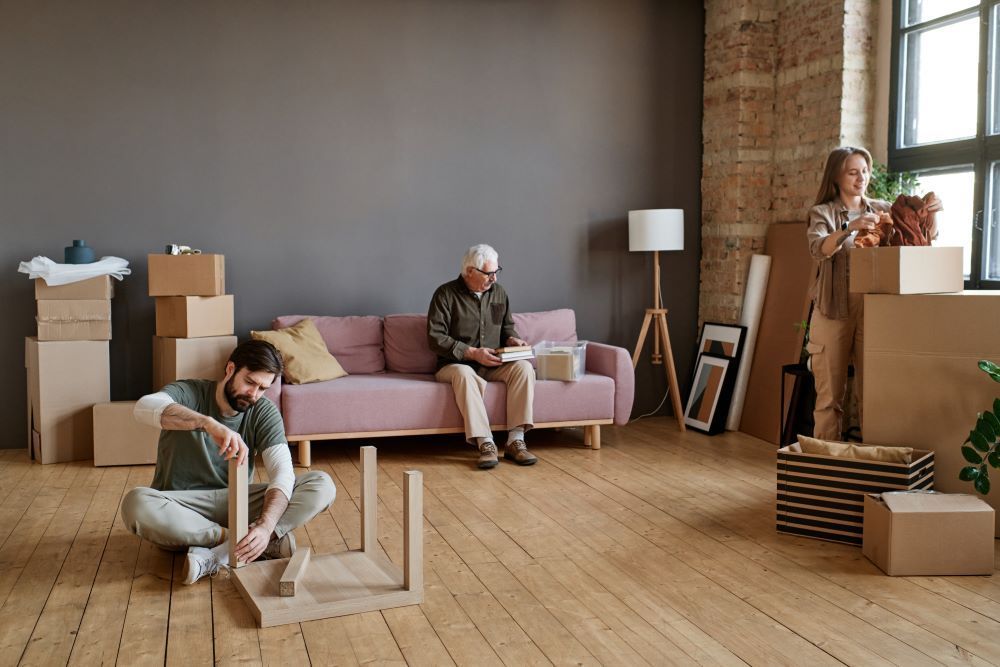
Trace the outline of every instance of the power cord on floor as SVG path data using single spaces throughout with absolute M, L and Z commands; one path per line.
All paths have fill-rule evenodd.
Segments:
M 665 393 L 663 398 L 659 404 L 654 410 L 650 412 L 636 417 L 627 423 L 633 423 L 643 418 L 655 415 L 657 413 L 658 413 L 663 406 L 669 394 L 669 387 Z

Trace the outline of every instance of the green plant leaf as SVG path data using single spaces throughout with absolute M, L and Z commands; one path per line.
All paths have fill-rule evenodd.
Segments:
M 986 360 L 980 360 L 978 363 L 979 368 L 988 374 L 995 382 L 1000 382 L 1000 366 L 993 362 Z
M 991 466 L 995 468 L 1000 469 L 1000 451 L 994 450 L 987 455 L 987 460 Z
M 991 443 L 997 439 L 997 433 L 990 422 L 984 418 L 985 413 L 982 413 L 978 418 L 975 430 L 983 436 L 987 441 Z
M 983 462 L 983 458 L 972 447 L 964 446 L 963 445 L 962 450 L 963 457 L 969 462 L 975 464 L 980 464 Z
M 1000 415 L 1000 398 L 996 398 L 994 399 L 993 408 L 993 413 L 996 415 Z
M 1000 436 L 1000 421 L 995 414 L 989 411 L 985 411 L 987 412 L 982 413 L 982 418 L 990 423 L 995 432 Z
M 991 435 L 988 439 L 979 429 L 980 424 L 985 423 L 980 420 L 980 422 L 977 426 L 977 430 L 971 432 L 969 438 L 969 439 L 976 449 L 982 452 L 988 452 L 994 439 Z
M 961 469 L 959 475 L 959 479 L 963 481 L 974 481 L 979 475 L 978 469 L 974 466 L 968 466 Z
M 990 482 L 987 476 L 979 475 L 974 481 L 974 487 L 980 494 L 985 495 L 989 494 L 990 488 Z

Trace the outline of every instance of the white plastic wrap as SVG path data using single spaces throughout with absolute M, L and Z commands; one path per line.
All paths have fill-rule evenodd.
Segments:
M 17 271 L 28 274 L 31 279 L 41 278 L 50 286 L 64 285 L 85 280 L 104 275 L 109 275 L 119 280 L 131 273 L 127 260 L 113 256 L 103 257 L 98 261 L 86 264 L 59 264 L 44 256 L 36 256 L 29 262 L 21 262 Z

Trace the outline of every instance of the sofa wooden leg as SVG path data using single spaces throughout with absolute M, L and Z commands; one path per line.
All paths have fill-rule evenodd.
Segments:
M 298 464 L 302 467 L 311 467 L 311 441 L 307 440 L 297 442 Z
M 601 448 L 601 425 L 599 424 L 585 426 L 585 444 L 592 449 L 596 450 Z

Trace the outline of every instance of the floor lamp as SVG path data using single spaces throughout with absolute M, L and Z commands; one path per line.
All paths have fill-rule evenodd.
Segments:
M 652 308 L 647 308 L 633 356 L 633 367 L 636 368 L 651 323 L 654 323 L 652 365 L 664 364 L 674 413 L 681 431 L 686 431 L 667 322 L 667 309 L 663 308 L 661 295 L 659 251 L 683 250 L 684 230 L 682 209 L 629 210 L 629 251 L 654 251 L 654 302 Z M 659 351 L 662 342 L 663 354 Z

